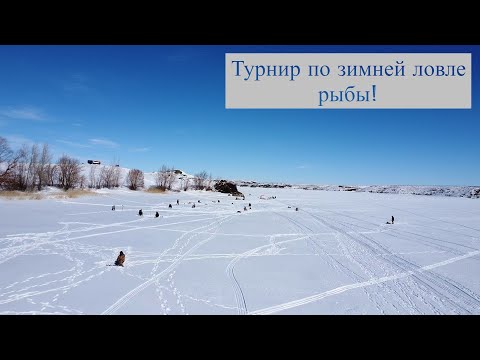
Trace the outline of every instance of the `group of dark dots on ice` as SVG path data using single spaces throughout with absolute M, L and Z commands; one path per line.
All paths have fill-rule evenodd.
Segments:
M 125 256 L 122 251 L 121 251 L 119 256 L 115 262 L 115 265 L 124 267 L 123 266 L 123 262 L 125 261 Z M 387 221 L 387 224 L 394 224 L 394 216 L 391 216 L 391 222 Z M 143 216 L 143 211 L 141 208 L 138 213 L 139 216 Z M 155 215 L 155 219 L 159 217 L 159 213 L 160 212 L 156 211 Z M 112 211 L 115 211 L 116 208 L 114 204 L 112 207 Z M 299 211 L 299 207 L 295 207 L 295 211 Z M 180 204 L 178 199 L 177 198 L 176 204 L 178 205 Z M 247 211 L 247 206 L 244 206 L 244 211 Z M 248 204 L 249 209 L 251 209 L 251 203 Z M 169 204 L 168 208 L 172 208 L 172 204 Z M 193 203 L 192 208 L 195 208 L 195 203 Z M 239 211 L 238 209 L 237 213 L 241 213 L 240 209 Z M 235 200 L 239 200 L 238 196 Z M 197 203 L 201 203 L 200 199 Z M 276 199 L 276 196 L 274 196 L 273 199 Z M 218 203 L 220 203 L 220 200 L 217 200 Z M 243 197 L 243 200 L 245 200 L 245 197 Z M 292 206 L 288 206 L 289 209 Z M 122 211 L 123 209 L 123 204 L 122 206 Z M 212 200 L 212 202 L 216 202 L 214 201 Z M 232 204 L 234 204 L 233 201 Z
M 390 224 L 394 224 L 394 216 L 391 216 L 391 221 L 388 221 L 385 223 Z M 138 213 L 139 216 L 143 216 L 143 211 L 141 208 Z M 156 211 L 155 215 L 155 219 L 159 217 L 159 213 L 160 212 Z M 115 211 L 116 209 L 115 205 L 112 206 L 112 211 Z M 172 204 L 168 204 L 168 208 L 172 209 Z M 244 206 L 243 211 L 247 211 L 247 207 L 247 206 Z M 176 204 L 179 205 L 180 203 L 178 199 L 177 198 Z M 248 206 L 250 210 L 252 206 L 250 202 Z M 299 211 L 299 210 L 298 206 L 297 208 L 296 206 L 295 211 Z M 193 203 L 192 208 L 195 208 L 195 203 Z M 276 196 L 273 196 L 272 199 L 276 199 Z M 243 196 L 242 200 L 245 200 L 245 196 Z M 240 200 L 240 198 L 236 197 L 236 200 Z M 237 213 L 241 213 L 240 209 L 239 211 L 238 209 Z M 201 203 L 200 199 L 199 201 L 198 199 L 198 203 Z M 220 200 L 217 200 L 218 203 L 220 203 Z M 216 202 L 213 199 L 212 202 Z M 292 206 L 288 206 L 289 209 Z M 123 209 L 123 204 L 122 206 L 122 211 Z M 234 204 L 232 201 L 232 205 Z M 191 203 L 190 201 L 189 204 Z

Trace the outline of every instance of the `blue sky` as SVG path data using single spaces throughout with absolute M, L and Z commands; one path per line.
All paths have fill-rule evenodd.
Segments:
M 97 159 L 109 164 L 115 162 L 124 167 L 153 171 L 165 164 L 193 173 L 206 170 L 216 177 L 297 183 L 338 184 L 371 184 L 480 185 L 480 113 L 478 107 L 479 46 L 200 46 L 82 46 L 0 46 L 0 135 L 8 139 L 13 148 L 25 143 L 48 143 L 56 160 L 63 152 L 84 162 L 88 159 Z M 472 110 L 467 110 L 372 110 L 225 109 L 225 52 L 472 52 Z

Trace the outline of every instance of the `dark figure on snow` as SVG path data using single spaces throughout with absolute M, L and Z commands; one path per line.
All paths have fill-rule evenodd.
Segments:
M 249 203 L 249 207 L 251 207 L 251 203 Z
M 192 206 L 192 208 L 195 208 L 195 202 Z
M 200 199 L 199 201 L 198 199 L 198 203 L 201 203 Z
M 296 207 L 296 211 L 300 210 L 298 209 L 300 208 Z
M 171 208 L 172 208 L 172 205 L 170 203 L 168 207 Z
M 220 200 L 216 200 L 218 201 L 219 204 L 220 202 Z
M 177 198 L 177 205 L 179 205 L 179 200 Z
M 244 208 L 244 211 L 247 211 L 246 205 Z
M 158 218 L 159 216 L 158 210 L 155 215 L 155 218 Z
M 115 211 L 115 205 L 112 206 L 112 211 Z
M 122 266 L 123 268 L 123 264 L 125 260 L 125 255 L 122 250 L 121 252 L 120 250 L 120 254 L 118 256 L 116 261 L 115 262 L 115 266 Z
M 139 216 L 143 216 L 143 212 L 142 209 L 140 209 L 138 214 Z
M 394 224 L 394 216 L 392 216 L 391 219 L 391 223 Z

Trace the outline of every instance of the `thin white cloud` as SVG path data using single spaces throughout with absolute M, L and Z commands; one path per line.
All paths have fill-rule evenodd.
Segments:
M 86 148 L 90 148 L 93 146 L 86 144 L 78 143 L 66 140 L 58 140 L 56 141 L 73 147 Z
M 300 169 L 307 169 L 311 167 L 312 166 L 305 164 L 301 164 L 303 165 L 299 165 L 295 168 Z
M 148 147 L 144 147 L 142 148 L 133 148 L 128 151 L 132 152 L 148 152 L 150 149 Z
M 11 148 L 17 149 L 22 147 L 24 145 L 31 146 L 35 144 L 36 143 L 32 140 L 23 136 L 24 135 L 5 135 L 4 137 L 6 138 Z
M 45 116 L 42 110 L 37 108 L 31 107 L 21 107 L 17 108 L 11 108 L 0 110 L 0 115 L 11 119 L 34 120 L 34 121 L 45 120 Z
M 106 139 L 97 139 L 93 138 L 95 139 L 89 139 L 89 142 L 94 145 L 99 145 L 112 148 L 118 147 L 119 145 L 113 141 Z
M 72 123 L 72 126 L 78 127 L 82 127 L 83 125 L 80 123 Z

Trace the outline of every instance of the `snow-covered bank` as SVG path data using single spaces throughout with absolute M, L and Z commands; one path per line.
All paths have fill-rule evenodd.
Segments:
M 402 185 L 360 185 L 356 186 L 348 185 L 294 185 L 282 183 L 260 183 L 253 181 L 237 181 L 237 185 L 245 187 L 274 188 L 287 188 L 309 190 L 338 191 L 348 191 L 361 192 L 378 193 L 401 194 L 410 194 L 415 195 L 459 197 L 474 198 L 480 198 L 480 186 L 424 186 Z

